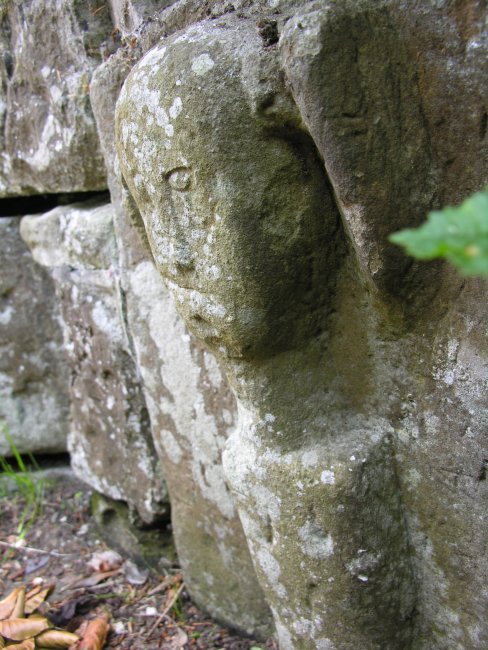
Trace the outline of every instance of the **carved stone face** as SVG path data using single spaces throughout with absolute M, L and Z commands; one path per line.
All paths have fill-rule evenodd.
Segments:
M 248 71 L 268 55 L 251 29 L 246 45 L 236 43 L 232 30 L 208 25 L 191 28 L 183 36 L 173 37 L 151 50 L 131 72 L 119 99 L 117 111 L 117 141 L 122 173 L 141 214 L 156 264 L 168 282 L 178 308 L 191 330 L 215 349 L 230 357 L 262 357 L 295 345 L 310 329 L 327 293 L 328 266 L 335 264 L 329 253 L 337 215 L 313 146 L 305 134 L 290 125 L 290 109 L 283 108 L 288 100 L 271 88 L 278 81 L 262 79 L 262 69 L 255 75 Z

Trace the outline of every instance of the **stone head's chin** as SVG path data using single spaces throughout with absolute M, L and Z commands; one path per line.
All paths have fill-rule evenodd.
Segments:
M 204 319 L 200 314 L 187 311 L 180 306 L 178 310 L 182 316 L 190 332 L 205 344 L 217 357 L 241 359 L 245 357 L 245 352 L 246 346 L 240 341 L 236 339 L 235 334 L 228 323 L 221 323 L 217 324 Z
M 191 332 L 211 349 L 217 356 L 235 359 L 250 359 L 257 356 L 266 356 L 266 351 L 263 347 L 264 341 L 264 335 L 267 331 L 266 322 L 267 313 L 263 310 L 249 307 L 236 308 L 235 305 L 226 306 L 219 302 L 214 295 L 200 292 L 194 289 L 179 286 L 174 280 L 166 280 L 175 301 L 176 307 Z
M 210 321 L 205 319 L 198 313 L 187 310 L 181 305 L 177 309 L 184 319 L 190 332 L 200 340 L 214 353 L 219 357 L 241 359 L 245 357 L 246 343 L 242 341 L 242 337 L 238 336 L 231 324 L 223 322 Z

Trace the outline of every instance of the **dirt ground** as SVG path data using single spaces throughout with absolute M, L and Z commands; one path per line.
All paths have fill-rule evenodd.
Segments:
M 54 584 L 55 588 L 43 613 L 57 626 L 65 630 L 76 631 L 84 620 L 92 619 L 104 612 L 110 616 L 110 632 L 104 648 L 117 648 L 121 650 L 192 649 L 259 650 L 279 650 L 271 638 L 265 643 L 243 638 L 222 627 L 200 611 L 191 601 L 185 589 L 183 578 L 176 565 L 158 574 L 139 568 L 129 560 L 110 553 L 107 545 L 100 540 L 90 513 L 90 490 L 80 483 L 57 481 L 46 486 L 42 508 L 19 543 L 18 529 L 26 506 L 26 500 L 16 492 L 6 496 L 0 494 L 0 600 L 18 585 Z

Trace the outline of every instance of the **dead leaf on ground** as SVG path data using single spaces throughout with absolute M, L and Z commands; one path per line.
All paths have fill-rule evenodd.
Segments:
M 12 648 L 18 650 L 35 650 L 35 643 L 32 639 L 28 639 L 18 644 L 10 645 L 9 644 L 8 648 Z
M 27 559 L 24 571 L 24 575 L 28 575 L 38 571 L 45 566 L 50 563 L 50 556 L 46 554 L 46 555 L 37 556 L 31 557 Z
M 38 634 L 51 627 L 50 622 L 45 618 L 31 617 L 27 619 L 23 618 L 13 618 L 2 621 L 0 621 L 0 634 L 8 639 L 15 641 L 23 641 Z
M 12 590 L 9 595 L 0 602 L 0 621 L 10 618 L 22 618 L 26 615 L 32 614 L 46 599 L 53 589 L 53 585 L 49 585 L 43 589 L 41 585 L 36 586 L 27 593 L 25 584 Z
M 21 586 L 16 588 L 6 597 L 0 601 L 0 621 L 4 619 L 9 617 L 12 613 L 15 607 L 17 600 L 19 596 L 23 590 L 25 594 L 25 586 Z
M 42 584 L 35 587 L 30 591 L 26 595 L 25 605 L 24 610 L 25 614 L 31 614 L 40 607 L 40 606 L 48 597 L 54 589 L 54 585 L 50 584 L 42 589 Z
M 36 647 L 41 647 L 56 650 L 64 650 L 68 648 L 78 641 L 78 637 L 76 634 L 59 630 L 48 630 L 35 637 Z
M 19 593 L 14 607 L 10 616 L 10 618 L 16 619 L 25 618 L 24 610 L 26 597 L 26 591 L 25 586 L 22 586 Z
M 78 579 L 69 584 L 64 587 L 61 591 L 65 591 L 72 588 L 87 588 L 92 587 L 96 585 L 106 579 L 119 573 L 120 569 L 114 569 L 114 570 L 102 572 L 95 573 L 90 576 L 86 578 Z
M 22 579 L 24 576 L 24 566 L 21 566 L 20 568 L 16 570 L 11 573 L 9 573 L 8 577 L 10 581 L 16 581 Z
M 93 595 L 85 593 L 81 593 L 70 598 L 60 603 L 58 603 L 56 609 L 50 610 L 47 614 L 48 617 L 55 626 L 60 627 L 64 627 L 68 625 L 76 615 L 84 614 L 88 612 L 95 604 L 99 604 L 97 600 Z
M 106 640 L 109 630 L 109 619 L 108 615 L 104 614 L 91 621 L 89 621 L 85 632 L 78 646 L 79 650 L 102 650 Z
M 126 579 L 130 584 L 139 586 L 144 584 L 147 580 L 149 575 L 149 569 L 140 569 L 135 563 L 128 559 L 123 566 L 123 571 Z

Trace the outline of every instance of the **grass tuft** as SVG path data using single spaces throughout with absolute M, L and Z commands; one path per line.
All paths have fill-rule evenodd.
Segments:
M 8 484 L 14 486 L 14 491 L 18 493 L 24 503 L 16 533 L 19 539 L 23 538 L 36 519 L 42 512 L 45 484 L 44 479 L 35 479 L 31 471 L 40 469 L 34 457 L 30 452 L 24 455 L 28 458 L 29 466 L 25 463 L 14 442 L 5 423 L 0 426 L 0 434 L 4 436 L 10 448 L 12 459 L 0 454 L 0 473 L 7 477 Z M 5 498 L 10 494 L 9 486 L 1 481 L 0 486 L 0 498 Z

